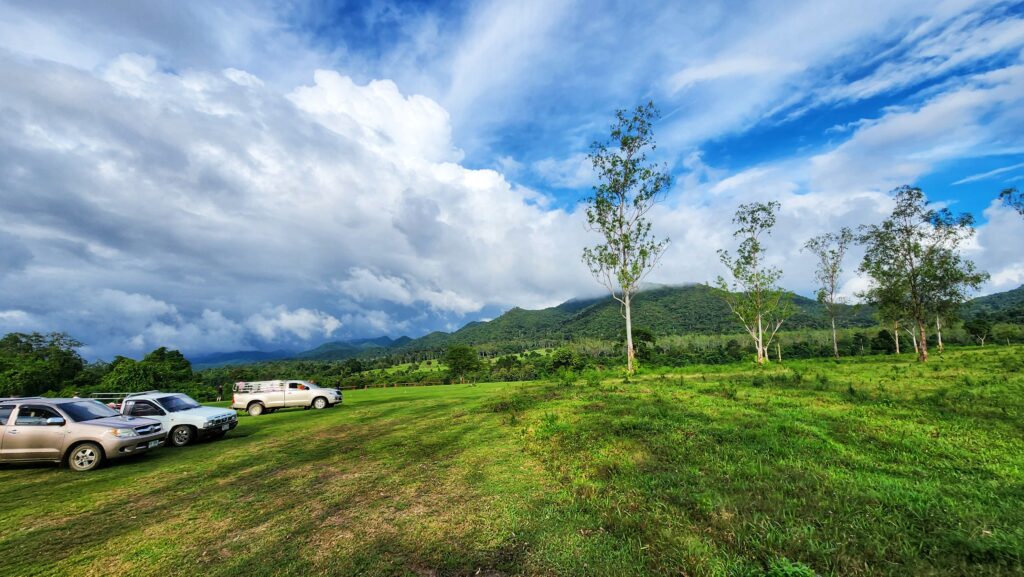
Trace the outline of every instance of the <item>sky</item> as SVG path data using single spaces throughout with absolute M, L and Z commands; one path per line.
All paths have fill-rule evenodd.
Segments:
M 650 282 L 666 284 L 704 283 L 724 273 L 715 250 L 735 247 L 731 217 L 740 202 L 778 200 L 783 208 L 767 246 L 770 263 L 783 267 L 782 285 L 804 295 L 814 294 L 813 259 L 799 248 L 813 234 L 881 221 L 892 207 L 889 191 L 902 184 L 917 185 L 938 205 L 975 214 L 979 227 L 963 253 L 992 275 L 982 294 L 1012 289 L 1024 283 L 1024 218 L 995 201 L 1001 189 L 1024 185 L 1024 3 L 956 1 L 585 2 L 568 0 L 451 2 L 361 1 L 255 2 L 147 1 L 98 3 L 0 0 L 0 332 L 63 331 L 85 343 L 86 358 L 136 357 L 163 345 L 195 355 L 218 351 L 307 349 L 326 341 L 378 336 L 420 335 L 494 317 L 514 306 L 540 308 L 603 291 L 580 261 L 581 249 L 600 240 L 586 228 L 582 203 L 595 181 L 586 156 L 593 141 L 606 139 L 615 110 L 653 101 L 659 109 L 654 157 L 673 175 L 672 187 L 650 216 L 655 234 L 672 240 Z M 844 266 L 843 293 L 851 296 L 867 284 L 856 272 L 860 252 L 854 249 Z

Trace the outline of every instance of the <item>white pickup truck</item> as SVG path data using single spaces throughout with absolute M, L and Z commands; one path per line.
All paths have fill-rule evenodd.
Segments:
M 91 396 L 106 402 L 126 416 L 143 417 L 159 421 L 167 432 L 167 441 L 173 446 L 182 447 L 202 438 L 220 439 L 237 426 L 237 413 L 229 409 L 203 406 L 185 394 L 156 391 L 125 394 L 100 394 Z
M 280 408 L 297 407 L 320 409 L 331 407 L 343 402 L 343 395 L 339 390 L 324 388 L 309 381 L 297 380 L 274 380 L 269 381 L 239 382 L 235 383 L 232 406 L 235 410 L 245 410 L 249 415 L 254 416 L 273 412 Z

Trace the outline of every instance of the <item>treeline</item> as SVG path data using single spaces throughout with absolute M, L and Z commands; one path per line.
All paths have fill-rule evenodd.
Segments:
M 86 396 L 101 392 L 129 392 L 155 389 L 185 392 L 200 400 L 214 400 L 218 395 L 218 383 L 206 380 L 192 369 L 191 363 L 178 351 L 161 347 L 146 355 L 141 361 L 119 356 L 111 362 L 86 362 L 77 351 L 83 344 L 63 333 L 9 333 L 0 340 L 0 397 L 23 396 Z
M 626 362 L 622 340 L 579 338 L 523 352 L 498 353 L 491 347 L 473 347 L 466 345 L 451 345 L 446 351 L 386 356 L 373 359 L 351 359 L 340 361 L 285 360 L 250 365 L 213 368 L 201 372 L 204 382 L 216 383 L 287 378 L 309 379 L 323 385 L 342 389 L 410 384 L 445 384 L 461 382 L 523 381 L 541 379 L 582 378 L 589 372 L 619 368 Z M 650 331 L 641 328 L 634 331 L 637 359 L 649 367 L 701 364 L 724 364 L 750 360 L 756 352 L 747 335 L 678 335 L 657 337 Z M 772 360 L 823 358 L 833 355 L 832 332 L 824 329 L 780 333 L 771 351 Z M 838 347 L 844 357 L 895 354 L 897 337 L 891 330 L 871 328 L 838 330 Z M 946 345 L 1005 344 L 1024 343 L 1024 326 L 996 322 L 986 340 L 981 340 L 961 326 L 949 328 L 944 336 Z M 898 336 L 902 351 L 912 350 L 911 338 L 904 332 Z

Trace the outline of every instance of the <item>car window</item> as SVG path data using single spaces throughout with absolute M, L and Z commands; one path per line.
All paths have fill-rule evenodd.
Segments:
M 0 406 L 0 426 L 6 425 L 7 421 L 11 414 L 13 410 L 14 406 Z
M 138 416 L 142 417 L 149 416 L 159 416 L 162 412 L 153 404 L 147 401 L 135 401 L 133 405 L 129 408 L 128 414 L 132 416 Z
M 95 400 L 83 400 L 75 402 L 65 403 L 61 405 L 63 411 L 75 422 L 81 422 L 111 417 L 119 416 L 118 412 L 99 401 Z
M 172 395 L 157 399 L 158 403 L 170 412 L 177 412 L 192 409 L 199 408 L 201 405 L 186 395 Z
M 18 426 L 45 426 L 47 418 L 61 417 L 57 412 L 49 408 L 23 405 L 19 409 L 15 424 Z
M 289 383 L 288 386 L 289 389 L 297 390 L 300 389 L 300 384 L 298 383 Z

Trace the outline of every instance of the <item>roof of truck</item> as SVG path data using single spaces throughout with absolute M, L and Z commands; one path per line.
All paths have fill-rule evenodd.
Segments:
M 71 398 L 60 398 L 38 397 L 7 397 L 5 398 L 0 398 L 0 402 L 24 402 L 28 401 L 40 403 L 53 404 L 64 404 L 73 402 L 92 401 L 101 402 L 96 399 L 84 398 L 79 397 Z

